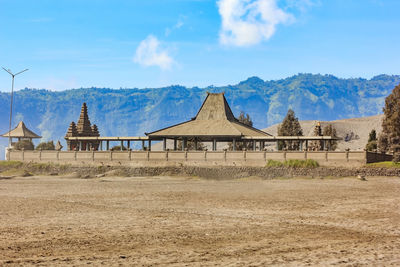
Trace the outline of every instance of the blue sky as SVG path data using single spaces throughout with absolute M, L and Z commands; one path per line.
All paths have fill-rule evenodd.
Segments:
M 151 0 L 112 1 L 98 0 L 12 0 L 0 0 L 0 65 L 16 72 L 25 68 L 31 69 L 16 79 L 16 90 L 26 87 L 59 90 L 84 87 L 139 88 L 164 86 L 174 84 L 189 86 L 201 86 L 234 84 L 251 76 L 258 76 L 265 80 L 284 78 L 299 73 L 312 73 L 333 74 L 340 77 L 361 77 L 368 78 L 380 74 L 399 74 L 400 50 L 400 1 L 394 0 Z M 4 70 L 0 75 L 0 91 L 10 91 L 10 77 Z

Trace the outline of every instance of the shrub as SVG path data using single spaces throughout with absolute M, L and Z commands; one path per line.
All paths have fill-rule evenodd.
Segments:
M 113 151 L 121 151 L 121 146 L 119 145 L 115 146 L 110 149 Z M 127 149 L 124 145 L 122 148 L 123 151 L 126 151 Z
M 22 162 L 18 161 L 0 161 L 0 171 L 3 168 L 18 168 L 22 166 L 23 164 Z
M 52 140 L 47 142 L 41 142 L 38 146 L 37 144 L 36 150 L 55 150 L 55 146 L 53 141 Z
M 284 164 L 282 162 L 274 160 L 269 159 L 266 165 L 268 167 L 282 167 Z
M 310 159 L 306 159 L 308 160 L 289 160 L 284 162 L 284 166 L 288 167 L 299 168 L 312 168 L 319 167 L 319 163 L 317 161 Z
M 393 160 L 391 160 L 395 163 L 400 163 L 400 152 L 395 152 L 393 155 Z
M 12 147 L 17 150 L 23 150 L 21 149 L 28 150 L 34 150 L 34 145 L 31 140 L 21 140 L 19 141 Z
M 369 151 L 375 151 L 377 148 L 377 142 L 376 140 L 374 141 L 369 141 L 366 146 L 366 150 Z
M 400 168 L 400 163 L 398 163 L 391 161 L 386 161 L 384 162 L 369 163 L 365 166 L 369 167 L 384 168 Z
M 289 160 L 282 162 L 274 160 L 268 160 L 267 164 L 265 165 L 268 167 L 282 167 L 301 168 L 314 168 L 319 167 L 319 163 L 317 161 L 310 159 L 306 159 L 308 160 Z

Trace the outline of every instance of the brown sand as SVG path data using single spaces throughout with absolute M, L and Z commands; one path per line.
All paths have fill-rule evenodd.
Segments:
M 296 266 L 303 265 L 400 265 L 400 178 L 369 178 L 366 182 L 354 178 L 332 179 L 290 179 L 262 180 L 255 178 L 224 181 L 164 177 L 79 179 L 56 177 L 27 177 L 0 180 L 0 265 L 85 265 L 90 263 L 96 265 L 146 265 L 201 266 L 208 265 L 263 266 L 272 264 Z

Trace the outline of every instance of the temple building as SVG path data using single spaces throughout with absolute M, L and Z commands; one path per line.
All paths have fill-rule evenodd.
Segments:
M 17 137 L 18 141 L 23 140 L 28 140 L 32 141 L 32 139 L 36 139 L 43 138 L 32 131 L 28 129 L 25 125 L 23 121 L 20 121 L 17 126 L 17 127 L 10 131 L 0 136 L 3 136 L 1 137 L 11 138 L 11 146 L 12 144 L 12 139 Z
M 194 140 L 195 143 L 200 142 L 212 142 L 212 151 L 217 150 L 217 142 L 232 142 L 232 147 L 235 151 L 236 142 L 252 142 L 255 151 L 256 143 L 252 138 L 257 137 L 261 139 L 259 147 L 263 149 L 263 139 L 273 136 L 265 132 L 240 122 L 239 120 L 235 118 L 231 110 L 223 93 L 207 93 L 207 96 L 196 116 L 188 121 L 178 124 L 146 134 L 149 138 L 149 141 L 154 140 L 163 140 L 163 148 L 166 149 L 166 139 L 174 139 L 174 150 L 177 150 L 177 140 L 183 142 L 182 149 L 186 149 L 188 140 Z
M 323 147 L 329 149 L 332 141 L 341 139 L 336 137 L 326 136 L 273 136 L 263 131 L 243 123 L 235 118 L 231 110 L 223 93 L 207 93 L 207 96 L 198 112 L 196 116 L 190 120 L 155 131 L 146 134 L 146 136 L 134 137 L 130 136 L 112 137 L 100 137 L 98 130 L 96 125 L 91 126 L 87 112 L 87 107 L 85 103 L 83 104 L 79 120 L 77 124 L 72 122 L 65 137 L 67 144 L 67 150 L 81 151 L 98 150 L 110 150 L 110 142 L 120 142 L 119 147 L 121 151 L 125 148 L 130 152 L 132 142 L 142 142 L 142 150 L 152 150 L 152 141 L 162 141 L 163 146 L 162 150 L 167 151 L 167 140 L 173 140 L 173 150 L 198 150 L 202 148 L 197 145 L 204 142 L 211 142 L 213 151 L 217 151 L 217 142 L 229 144 L 230 149 L 234 150 L 242 148 L 253 150 L 264 150 L 267 142 L 275 143 L 278 151 L 278 142 L 297 142 L 299 150 L 309 150 L 309 142 L 315 141 L 319 141 L 323 143 Z M 149 145 L 145 148 L 145 142 Z
M 85 140 L 81 141 L 77 140 L 71 140 L 70 137 L 98 137 L 100 136 L 98 128 L 95 124 L 91 125 L 88 114 L 87 107 L 86 103 L 83 103 L 81 110 L 80 116 L 76 125 L 75 122 L 71 122 L 66 135 L 65 138 L 67 142 L 67 150 L 92 150 L 96 151 L 99 147 L 99 141 L 95 140 Z

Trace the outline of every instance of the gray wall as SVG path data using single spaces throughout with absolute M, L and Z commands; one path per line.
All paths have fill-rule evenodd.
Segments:
M 65 151 L 10 151 L 6 159 L 29 162 L 52 162 L 89 165 L 118 165 L 122 164 L 132 166 L 166 166 L 170 165 L 211 166 L 264 166 L 269 159 L 273 160 L 282 161 L 293 159 L 311 159 L 316 160 L 321 166 L 361 166 L 367 163 L 392 160 L 392 156 L 383 154 L 368 152 L 285 152 L 242 151 L 244 152 L 224 151 L 190 151 L 186 152 L 178 151 L 125 151 L 121 152 L 111 151 L 83 152 Z

